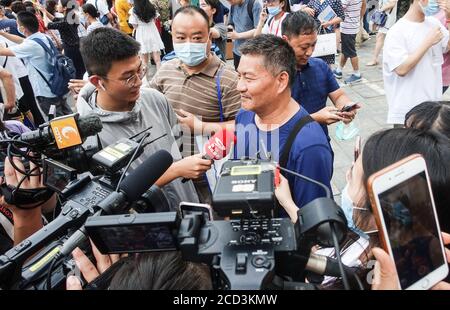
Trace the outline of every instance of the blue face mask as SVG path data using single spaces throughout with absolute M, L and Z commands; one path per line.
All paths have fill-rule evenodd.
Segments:
M 207 43 L 174 43 L 173 45 L 176 56 L 185 64 L 189 66 L 194 66 L 198 65 L 204 61 L 207 57 L 206 51 Z
M 419 1 L 419 4 L 425 15 L 426 16 L 432 16 L 437 14 L 440 10 L 439 6 L 436 0 L 429 0 L 428 4 L 427 6 L 423 6 Z
M 359 235 L 367 239 L 369 238 L 368 234 L 371 233 L 378 232 L 376 231 L 364 232 L 357 227 L 356 226 L 353 220 L 353 210 L 355 209 L 365 211 L 369 211 L 368 209 L 364 208 L 355 207 L 353 202 L 351 198 L 348 193 L 348 183 L 344 188 L 341 193 L 341 208 L 343 211 L 347 220 L 347 224 L 348 228 L 355 232 Z
M 281 12 L 281 8 L 279 7 L 267 7 L 268 11 L 268 14 L 271 16 L 275 16 Z
M 344 188 L 341 193 L 341 207 L 344 212 L 345 216 L 347 220 L 347 226 L 350 228 L 354 228 L 353 215 L 353 211 L 354 205 L 348 193 L 348 183 Z

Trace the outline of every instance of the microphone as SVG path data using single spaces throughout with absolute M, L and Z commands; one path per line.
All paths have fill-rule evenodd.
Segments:
M 216 133 L 205 143 L 202 158 L 209 160 L 220 160 L 227 156 L 230 151 L 232 146 L 236 141 L 236 137 L 233 132 L 225 129 L 223 129 Z M 185 178 L 181 181 L 184 183 L 190 179 Z
M 336 277 L 341 277 L 341 272 L 340 272 L 338 260 L 327 256 L 315 254 L 311 253 L 308 259 L 305 269 L 320 275 L 324 275 Z M 345 272 L 351 275 L 355 272 L 353 268 L 347 266 L 347 265 L 343 264 Z
M 170 166 L 173 162 L 173 159 L 169 152 L 165 150 L 159 150 L 148 158 L 139 166 L 128 175 L 122 182 L 119 187 L 119 191 L 113 192 L 104 200 L 96 205 L 101 209 L 92 216 L 98 216 L 105 213 L 108 214 L 122 207 L 125 202 L 130 202 L 138 200 L 142 194 L 146 192 L 164 173 Z M 87 239 L 87 234 L 84 225 L 69 237 L 60 250 L 60 254 L 65 256 L 70 254 L 78 245 Z
M 96 114 L 92 114 L 81 117 L 77 114 L 71 114 L 73 115 L 64 116 L 53 119 L 46 124 L 42 125 L 39 129 L 21 134 L 18 140 L 30 144 L 32 148 L 44 151 L 47 147 L 52 147 L 56 145 L 58 149 L 63 149 L 81 144 L 88 136 L 92 136 L 98 133 L 102 130 L 102 123 L 100 119 Z

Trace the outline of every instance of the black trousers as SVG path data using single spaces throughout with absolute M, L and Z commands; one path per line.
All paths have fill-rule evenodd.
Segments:
M 64 54 L 72 60 L 76 70 L 76 79 L 83 79 L 83 76 L 86 71 L 84 63 L 79 49 L 79 45 L 75 46 L 72 46 L 64 45 Z
M 22 90 L 24 94 L 19 101 L 19 106 L 22 112 L 22 108 L 30 111 L 33 116 L 34 120 L 36 126 L 38 126 L 43 123 L 44 123 L 44 119 L 40 109 L 39 108 L 35 99 L 35 95 L 30 82 L 28 76 L 23 76 L 25 77 L 19 78 L 19 82 L 21 86 Z

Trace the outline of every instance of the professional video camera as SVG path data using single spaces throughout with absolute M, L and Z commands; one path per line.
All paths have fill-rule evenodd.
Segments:
M 345 216 L 340 208 L 329 198 L 319 198 L 308 204 L 298 211 L 299 220 L 294 225 L 289 218 L 275 218 L 278 207 L 275 202 L 274 190 L 278 177 L 278 170 L 273 162 L 251 159 L 225 161 L 213 195 L 213 208 L 220 216 L 233 216 L 232 220 L 207 221 L 203 214 L 194 212 L 181 219 L 179 213 L 175 212 L 105 216 L 88 218 L 85 225 L 86 230 L 92 240 L 103 254 L 180 250 L 184 260 L 210 264 L 215 289 L 274 289 L 286 288 L 307 289 L 313 286 L 298 282 L 304 280 L 304 270 L 310 270 L 321 274 L 340 276 L 342 270 L 354 272 L 333 259 L 309 253 L 312 246 L 318 244 L 338 247 L 347 232 Z M 286 276 L 297 282 L 279 280 Z
M 139 199 L 167 169 L 172 163 L 172 157 L 167 151 L 161 150 L 146 159 L 141 166 L 133 171 L 126 177 L 118 182 L 115 190 L 107 186 L 97 178 L 87 175 L 72 182 L 62 191 L 67 199 L 59 216 L 43 228 L 10 250 L 0 257 L 0 285 L 4 288 L 29 289 L 31 288 L 40 289 L 46 288 L 50 289 L 62 284 L 73 263 L 67 258 L 75 247 L 79 246 L 87 240 L 83 224 L 89 216 L 97 216 L 103 213 L 107 214 L 118 213 L 128 210 L 130 203 Z M 40 250 L 27 265 L 23 266 L 24 262 Z M 135 157 L 131 157 L 130 163 Z M 53 243 L 48 246 L 49 241 Z M 44 250 L 40 251 L 45 246 Z

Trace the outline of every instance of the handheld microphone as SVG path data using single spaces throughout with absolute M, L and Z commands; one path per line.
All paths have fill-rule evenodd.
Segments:
M 98 115 L 92 114 L 80 118 L 78 114 L 73 114 L 71 115 L 65 116 L 52 119 L 49 123 L 42 125 L 39 129 L 29 132 L 23 133 L 18 140 L 29 144 L 33 148 L 42 151 L 49 147 L 53 147 L 56 145 L 57 149 L 63 149 L 81 144 L 87 137 L 99 133 L 102 129 L 102 123 Z
M 341 277 L 341 274 L 338 260 L 327 256 L 315 254 L 311 253 L 308 259 L 305 269 L 320 275 L 323 275 L 337 277 Z M 346 273 L 351 275 L 355 272 L 353 268 L 344 265 L 344 269 Z
M 224 129 L 215 134 L 205 143 L 202 158 L 209 160 L 220 160 L 227 156 L 231 149 L 233 144 L 237 141 L 234 132 Z M 184 183 L 190 179 L 185 178 L 181 181 Z
M 113 192 L 96 206 L 101 209 L 92 216 L 98 216 L 102 214 L 109 214 L 122 207 L 125 202 L 130 202 L 138 200 L 144 192 L 150 188 L 164 173 L 168 169 L 174 160 L 168 151 L 163 150 L 159 150 L 147 159 L 127 176 L 119 186 L 119 191 Z M 68 255 L 78 246 L 84 241 L 87 240 L 87 234 L 84 225 L 79 229 L 65 242 L 60 251 L 61 255 Z

